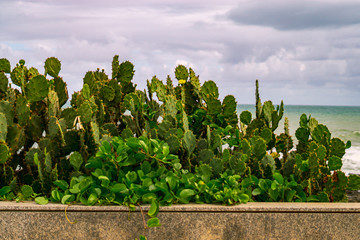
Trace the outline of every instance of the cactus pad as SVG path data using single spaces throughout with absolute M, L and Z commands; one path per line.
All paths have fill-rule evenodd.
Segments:
M 47 79 L 42 75 L 38 75 L 38 76 L 32 78 L 26 85 L 25 91 L 26 95 L 27 98 L 30 103 L 43 100 L 44 98 L 48 96 L 49 88 L 49 83 Z
M 54 84 L 55 90 L 58 96 L 59 106 L 61 107 L 67 102 L 69 97 L 68 96 L 67 84 L 65 83 L 61 77 L 57 77 L 55 78 L 54 79 Z
M 20 87 L 21 87 L 26 83 L 27 73 L 28 70 L 27 69 L 24 65 L 18 64 L 17 64 L 15 68 L 12 70 L 11 75 L 11 79 L 14 84 Z
M 192 131 L 190 130 L 186 130 L 188 131 L 185 131 L 182 143 L 183 143 L 183 147 L 185 148 L 188 153 L 189 154 L 190 154 L 194 151 L 196 144 L 196 138 Z
M 78 110 L 78 114 L 80 117 L 82 123 L 89 123 L 91 121 L 93 114 L 90 102 L 89 101 L 85 101 L 80 107 Z
M 201 90 L 202 97 L 204 98 L 205 102 L 206 102 L 210 99 L 218 98 L 219 96 L 218 88 L 214 82 L 210 80 L 208 81 L 207 81 L 202 85 Z
M 17 99 L 16 106 L 16 113 L 19 125 L 24 126 L 26 125 L 29 119 L 30 115 L 30 108 L 29 108 L 27 100 L 21 95 L 19 95 Z
M 61 69 L 61 65 L 60 61 L 57 58 L 53 57 L 49 57 L 51 58 L 47 58 L 45 62 L 45 72 L 51 76 L 55 78 L 56 77 L 57 77 Z
M 5 73 L 0 71 L 0 92 L 6 93 L 5 92 L 7 91 L 8 85 L 8 79 L 6 75 L 4 74 Z
M 4 164 L 8 159 L 10 156 L 9 150 L 8 146 L 2 143 L 0 143 L 0 164 Z
M 252 115 L 251 112 L 250 112 L 246 110 L 246 111 L 241 112 L 240 117 L 240 121 L 244 124 L 249 125 L 252 119 Z
M 134 66 L 130 61 L 126 61 L 122 63 L 121 63 L 118 70 L 117 75 L 117 79 L 120 83 L 125 84 L 126 84 L 130 83 L 134 75 Z
M 8 60 L 5 58 L 1 58 L 0 61 L 0 72 L 9 73 L 11 72 L 11 68 L 9 60 Z
M 175 76 L 176 78 L 179 82 L 181 84 L 184 84 L 188 78 L 189 77 L 189 73 L 186 67 L 182 65 L 178 65 L 175 69 Z M 183 81 L 184 82 L 181 82 L 179 81 Z
M 0 112 L 0 143 L 2 142 L 6 142 L 7 132 L 7 128 L 8 126 L 6 117 L 4 113 Z

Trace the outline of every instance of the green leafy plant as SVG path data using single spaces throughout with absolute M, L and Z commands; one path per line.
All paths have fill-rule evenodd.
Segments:
M 132 209 L 143 204 L 151 205 L 146 217 L 143 213 L 144 230 L 162 225 L 157 217 L 159 206 L 181 203 L 209 203 L 234 204 L 255 201 L 289 202 L 294 201 L 346 201 L 346 190 L 360 190 L 360 177 L 355 175 L 347 176 L 341 171 L 343 154 L 352 145 L 332 136 L 327 127 L 319 123 L 313 118 L 302 115 L 296 132 L 297 146 L 290 136 L 286 117 L 283 134 L 274 133 L 284 115 L 284 104 L 275 107 L 271 101 L 261 102 L 258 81 L 256 81 L 255 103 L 256 111 L 254 118 L 248 110 L 238 114 L 236 110 L 237 102 L 231 94 L 219 100 L 219 91 L 215 81 L 206 81 L 202 84 L 193 70 L 182 65 L 175 67 L 175 78 L 179 81 L 175 85 L 169 75 L 164 83 L 155 76 L 148 82 L 146 91 L 138 90 L 132 80 L 135 72 L 133 64 L 129 61 L 119 62 L 119 56 L 114 56 L 112 63 L 112 73 L 110 78 L 103 70 L 88 71 L 84 76 L 82 89 L 72 95 L 69 107 L 63 108 L 69 99 L 66 84 L 60 76 L 61 62 L 53 56 L 45 61 L 45 74 L 40 74 L 36 68 L 28 68 L 22 59 L 12 70 L 8 59 L 0 59 L 0 199 L 21 201 L 33 199 L 40 204 L 45 204 L 49 201 L 65 204 L 81 203 L 87 205 L 120 204 Z M 8 76 L 17 87 L 13 89 Z M 139 239 L 146 239 L 146 232 Z

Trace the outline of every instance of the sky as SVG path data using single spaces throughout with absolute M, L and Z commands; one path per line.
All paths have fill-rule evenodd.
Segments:
M 360 0 L 223 0 L 219 1 L 211 0 L 141 0 L 135 1 L 107 0 L 28 0 L 24 1 L 0 0 L 0 57 L 10 59 L 12 69 L 20 59 L 25 59 L 27 67 L 34 66 L 42 72 L 46 58 L 55 56 L 62 62 L 62 69 L 60 74 L 68 85 L 69 95 L 81 89 L 85 73 L 90 70 L 103 69 L 111 77 L 111 62 L 114 55 L 119 55 L 119 61 L 131 61 L 135 66 L 134 81 L 140 90 L 146 89 L 146 80 L 156 75 L 159 79 L 166 80 L 167 75 L 174 79 L 174 70 L 178 63 L 193 68 L 202 83 L 208 80 L 216 81 L 222 98 L 229 94 L 234 95 L 239 104 L 255 104 L 255 80 L 259 78 L 262 101 L 271 100 L 278 105 L 282 99 L 286 105 L 360 105 Z

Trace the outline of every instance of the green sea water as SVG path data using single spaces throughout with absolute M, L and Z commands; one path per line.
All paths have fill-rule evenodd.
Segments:
M 343 159 L 343 165 L 342 170 L 347 173 L 353 173 L 360 174 L 360 106 L 314 106 L 292 105 L 285 105 L 284 116 L 276 132 L 277 133 L 284 132 L 284 119 L 286 116 L 289 120 L 290 133 L 295 141 L 295 132 L 299 125 L 300 116 L 304 113 L 308 116 L 310 116 L 318 120 L 319 124 L 323 124 L 327 126 L 332 134 L 332 137 L 337 137 L 341 139 L 345 142 L 349 140 L 352 142 L 352 147 L 346 150 L 346 153 Z M 252 112 L 254 118 L 255 116 L 255 105 L 238 105 L 237 110 L 240 113 L 245 110 Z

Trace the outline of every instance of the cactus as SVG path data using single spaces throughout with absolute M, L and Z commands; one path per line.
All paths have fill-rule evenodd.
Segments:
M 28 69 L 27 73 L 26 78 L 28 81 L 32 79 L 34 77 L 40 75 L 37 69 L 33 67 L 32 67 Z
M 3 100 L 1 101 L 0 102 L 0 112 L 4 113 L 5 114 L 8 126 L 11 126 L 13 124 L 14 120 L 14 110 L 12 104 L 8 101 Z
M 54 78 L 58 77 L 58 75 L 61 69 L 61 65 L 60 61 L 56 58 L 55 57 L 51 57 L 46 59 L 44 69 L 45 67 L 45 73 L 44 75 L 48 74 Z
M 207 101 L 207 111 L 209 115 L 213 115 L 216 116 L 221 113 L 222 109 L 221 103 L 220 100 L 212 98 L 209 98 Z
M 9 73 L 11 73 L 11 68 L 9 60 L 8 60 L 5 58 L 1 58 L 0 61 L 0 72 Z
M 26 85 L 25 89 L 25 93 L 27 98 L 30 103 L 43 100 L 44 98 L 48 96 L 49 88 L 49 83 L 47 79 L 42 75 L 38 75 L 38 76 L 32 78 Z
M 207 81 L 202 85 L 201 90 L 201 94 L 206 103 L 210 100 L 208 99 L 217 99 L 219 96 L 218 88 L 214 82 L 210 80 L 211 81 Z
M 25 65 L 24 67 L 25 61 L 21 60 L 20 59 L 19 64 L 16 64 L 16 67 L 12 70 L 11 75 L 11 79 L 14 84 L 18 86 L 23 90 L 24 87 L 27 81 L 27 77 L 26 79 L 28 69 L 27 71 L 27 69 Z
M 61 107 L 67 102 L 69 97 L 68 96 L 67 84 L 65 83 L 61 77 L 55 77 L 54 80 L 54 87 L 58 97 L 59 107 Z
M 195 136 L 191 130 L 187 130 L 186 132 L 185 130 L 184 136 L 182 142 L 182 143 L 188 154 L 189 156 L 195 149 L 196 144 L 196 140 Z
M 0 112 L 0 144 L 1 142 L 5 143 L 6 142 L 7 132 L 8 126 L 6 117 L 4 113 Z
M 242 175 L 245 173 L 246 168 L 246 164 L 244 160 L 244 158 L 247 156 L 243 156 L 240 152 L 238 152 L 234 154 L 234 155 L 230 157 L 229 161 L 229 165 L 231 169 L 235 171 L 235 174 Z
M 130 83 L 134 75 L 134 66 L 130 61 L 126 61 L 122 63 L 118 66 L 116 77 L 117 81 L 121 83 L 122 84 L 126 85 Z
M 171 95 L 167 95 L 169 96 L 166 96 L 166 100 L 164 104 L 164 111 L 165 115 L 169 115 L 173 117 L 174 118 L 176 117 L 177 111 L 176 104 L 176 100 L 175 96 Z
M 1 72 L 0 70 L 0 92 L 5 93 L 7 91 L 8 85 L 8 79 L 4 72 Z
M 51 89 L 48 93 L 48 113 L 49 117 L 58 117 L 60 114 L 60 109 L 58 96 L 56 92 L 52 90 Z
M 3 143 L 0 143 L 0 164 L 5 164 L 7 160 L 8 160 L 10 156 L 9 149 L 7 145 Z
M 217 176 L 221 173 L 223 172 L 224 167 L 224 163 L 221 158 L 220 158 L 215 157 L 210 160 L 210 164 L 209 164 L 213 171 L 213 173 L 216 177 Z
M 30 108 L 26 99 L 26 98 L 21 95 L 20 94 L 17 98 L 16 105 L 16 115 L 18 120 L 18 124 L 21 126 L 23 126 L 27 125 L 30 115 Z
M 185 84 L 185 83 L 189 77 L 189 73 L 186 67 L 182 65 L 178 65 L 175 69 L 175 76 L 177 80 L 178 80 L 180 84 Z
M 247 111 L 242 111 L 244 112 L 241 112 L 240 116 L 240 120 L 243 124 L 248 125 L 250 124 L 252 117 L 252 116 L 251 112 Z
M 89 123 L 91 120 L 93 115 L 92 108 L 90 102 L 91 101 L 86 101 L 81 104 L 81 105 L 78 109 L 78 113 L 80 117 L 81 122 L 84 123 Z
M 119 60 L 119 55 L 115 55 L 113 58 L 112 65 L 112 79 L 115 79 L 117 77 L 119 70 L 120 65 Z
M 212 150 L 208 149 L 204 149 L 200 151 L 199 150 L 198 156 L 196 160 L 200 163 L 209 164 L 212 158 L 213 159 L 215 156 Z
M 260 118 L 262 111 L 262 106 L 260 97 L 259 92 L 259 82 L 260 81 L 256 80 L 256 88 L 255 95 L 256 101 L 255 105 L 256 109 L 256 117 L 257 119 Z

